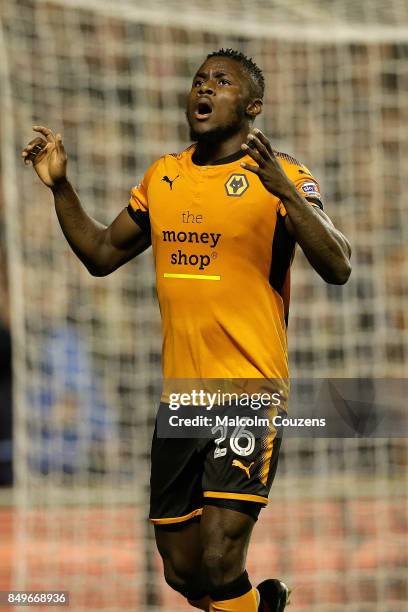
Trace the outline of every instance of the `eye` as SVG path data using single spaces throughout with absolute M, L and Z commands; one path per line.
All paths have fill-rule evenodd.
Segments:
M 202 80 L 200 79 L 195 79 L 193 82 L 193 87 L 197 87 L 201 85 L 202 84 Z
M 223 78 L 219 80 L 219 84 L 225 85 L 226 84 L 228 85 L 232 83 L 225 78 Z

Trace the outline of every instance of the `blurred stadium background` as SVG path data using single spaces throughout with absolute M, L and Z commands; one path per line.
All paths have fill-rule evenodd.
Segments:
M 0 0 L 0 24 L 0 324 L 1 328 L 0 465 L 0 589 L 69 589 L 74 610 L 187 610 L 184 601 L 164 585 L 147 520 L 149 443 L 160 381 L 160 328 L 150 253 L 103 280 L 90 277 L 67 247 L 57 223 L 50 195 L 19 157 L 22 146 L 32 138 L 31 125 L 39 122 L 62 132 L 69 155 L 69 174 L 88 212 L 108 223 L 127 203 L 129 189 L 136 184 L 150 162 L 165 152 L 179 151 L 189 140 L 184 117 L 184 97 L 195 69 L 209 51 L 231 45 L 254 57 L 265 73 L 267 85 L 265 112 L 259 125 L 272 137 L 275 147 L 303 160 L 321 180 L 327 210 L 353 244 L 353 274 L 346 287 L 325 286 L 298 253 L 294 268 L 290 337 L 292 375 L 306 377 L 407 377 L 408 263 L 406 175 L 408 158 L 408 5 L 405 0 L 256 0 L 202 1 Z M 249 570 L 254 581 L 278 574 L 294 587 L 292 608 L 301 611 L 399 612 L 406 608 L 407 459 L 405 439 L 286 439 L 270 504 L 256 527 L 249 555 Z M 13 378 L 13 437 L 10 430 L 10 370 Z M 12 368 L 9 359 L 9 336 L 13 349 Z M 9 479 L 13 461 L 14 485 Z

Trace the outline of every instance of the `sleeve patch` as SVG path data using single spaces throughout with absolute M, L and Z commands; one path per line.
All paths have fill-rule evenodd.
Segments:
M 319 189 L 316 183 L 309 181 L 305 182 L 300 185 L 300 190 L 308 197 L 314 197 L 320 199 L 321 197 L 321 193 L 320 195 Z

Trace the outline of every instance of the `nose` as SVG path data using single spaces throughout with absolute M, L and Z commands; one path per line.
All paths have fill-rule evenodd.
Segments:
M 203 81 L 200 86 L 198 92 L 200 94 L 208 94 L 212 95 L 214 92 L 214 88 L 211 81 L 207 81 L 205 82 Z

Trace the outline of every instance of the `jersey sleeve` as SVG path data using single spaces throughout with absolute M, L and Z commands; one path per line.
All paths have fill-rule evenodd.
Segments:
M 158 162 L 155 162 L 147 171 L 140 183 L 131 189 L 129 203 L 127 209 L 130 216 L 143 231 L 150 234 L 149 202 L 148 194 L 149 190 L 149 185 L 155 170 Z
M 288 177 L 294 184 L 298 192 L 311 204 L 323 210 L 323 203 L 319 184 L 315 177 L 311 173 L 307 167 L 301 164 L 300 163 L 287 165 L 284 169 Z M 281 201 L 279 204 L 278 210 L 281 216 L 285 216 L 287 214 L 284 206 Z

